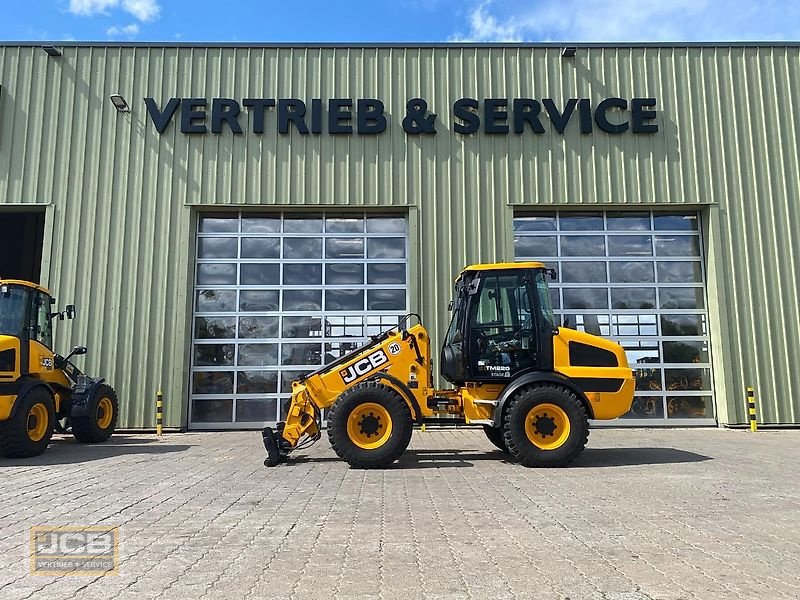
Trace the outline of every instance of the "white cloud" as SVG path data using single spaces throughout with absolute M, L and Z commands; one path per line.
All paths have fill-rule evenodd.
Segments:
M 135 24 L 131 24 L 123 27 L 113 26 L 106 30 L 106 35 L 112 38 L 123 36 L 131 38 L 136 36 L 139 32 L 139 26 Z
M 97 14 L 102 14 L 107 13 L 108 9 L 117 6 L 120 0 L 70 0 L 69 11 L 74 14 L 84 16 L 91 16 Z
M 158 17 L 161 9 L 158 0 L 70 0 L 68 11 L 76 15 L 87 16 L 91 16 L 99 14 L 108 14 L 111 9 L 120 9 L 132 15 L 141 21 L 151 21 Z
M 122 6 L 124 10 L 128 12 L 141 21 L 150 21 L 158 17 L 160 12 L 160 7 L 157 0 L 122 0 Z
M 506 0 L 501 3 L 480 0 L 468 15 L 469 32 L 452 36 L 451 41 L 583 41 L 587 42 L 664 41 L 704 41 L 797 39 L 800 35 L 800 5 L 770 0 L 755 3 L 750 0 L 663 0 L 659 2 L 644 2 L 629 0 Z
M 521 42 L 523 34 L 519 24 L 510 19 L 502 23 L 487 12 L 492 0 L 483 0 L 470 14 L 470 32 L 465 38 L 458 34 L 451 39 L 451 41 L 485 41 L 508 42 Z

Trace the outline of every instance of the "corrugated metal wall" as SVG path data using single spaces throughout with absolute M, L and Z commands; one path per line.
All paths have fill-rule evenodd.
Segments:
M 185 418 L 189 348 L 191 266 L 194 211 L 227 205 L 405 207 L 410 211 L 416 304 L 437 339 L 446 327 L 451 278 L 465 263 L 513 258 L 513 206 L 697 206 L 705 213 L 716 393 L 722 422 L 744 422 L 743 385 L 757 387 L 766 422 L 800 422 L 800 369 L 795 368 L 800 340 L 796 232 L 800 231 L 797 98 L 800 94 L 800 51 L 797 47 L 581 48 L 575 58 L 564 59 L 556 47 L 290 48 L 91 47 L 64 46 L 62 57 L 50 58 L 38 47 L 0 46 L 0 204 L 45 204 L 49 210 L 44 279 L 63 300 L 75 300 L 83 310 L 74 324 L 60 324 L 59 347 L 86 341 L 94 350 L 86 360 L 88 370 L 109 377 L 125 399 L 123 426 L 152 426 L 154 391 L 162 386 L 168 394 L 167 425 L 180 426 Z M 143 99 L 151 95 L 162 107 L 170 97 L 343 98 L 375 97 L 384 101 L 390 126 L 379 136 L 277 134 L 275 112 L 267 111 L 265 135 L 247 133 L 251 126 L 247 110 L 239 117 L 246 134 L 183 135 L 176 121 L 160 136 L 147 116 Z M 649 96 L 658 98 L 658 134 L 580 134 L 576 113 L 563 136 L 545 122 L 546 134 L 461 136 L 452 132 L 451 103 L 464 96 L 479 98 L 550 97 L 562 105 L 570 96 L 591 98 Z M 408 98 L 423 97 L 438 115 L 436 136 L 406 136 L 401 126 Z M 107 97 L 119 91 L 132 106 L 132 113 L 118 114 Z

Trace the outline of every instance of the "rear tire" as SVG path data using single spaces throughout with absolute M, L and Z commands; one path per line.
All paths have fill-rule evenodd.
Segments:
M 583 450 L 588 440 L 589 428 L 587 413 L 579 398 L 571 391 L 555 384 L 542 383 L 526 387 L 515 395 L 504 415 L 503 436 L 511 455 L 528 467 L 562 467 L 573 461 Z
M 55 411 L 53 397 L 47 389 L 41 386 L 37 386 L 30 390 L 22 397 L 17 399 L 18 406 L 14 417 L 0 424 L 0 454 L 8 458 L 27 458 L 37 456 L 43 453 L 47 447 L 53 434 L 55 423 Z
M 71 418 L 72 434 L 79 443 L 99 443 L 108 440 L 114 431 L 118 420 L 118 401 L 116 393 L 110 385 L 100 384 L 89 400 L 88 412 L 87 416 Z
M 385 468 L 397 460 L 406 449 L 410 441 L 413 429 L 413 423 L 409 406 L 399 393 L 387 385 L 372 381 L 367 381 L 350 388 L 340 395 L 328 412 L 328 436 L 332 447 L 338 456 L 346 461 L 354 468 Z
M 508 447 L 505 443 L 503 435 L 503 429 L 499 427 L 495 427 L 488 425 L 483 425 L 484 431 L 489 441 L 495 446 L 503 452 L 507 454 L 509 453 Z

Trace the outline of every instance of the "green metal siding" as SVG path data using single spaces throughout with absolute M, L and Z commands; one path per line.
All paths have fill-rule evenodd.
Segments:
M 796 369 L 800 330 L 797 233 L 800 229 L 797 98 L 800 94 L 800 48 L 793 46 L 581 47 L 574 59 L 562 59 L 559 47 L 503 46 L 347 47 L 212 47 L 84 46 L 64 45 L 62 57 L 50 58 L 37 46 L 0 46 L 0 205 L 45 205 L 48 211 L 43 280 L 65 301 L 74 300 L 82 310 L 74 323 L 58 323 L 60 350 L 82 341 L 91 346 L 86 369 L 109 378 L 124 399 L 123 427 L 153 426 L 156 388 L 166 391 L 166 426 L 185 424 L 190 340 L 193 220 L 197 210 L 231 207 L 407 207 L 411 223 L 412 297 L 438 343 L 446 325 L 451 279 L 465 263 L 511 259 L 513 255 L 513 207 L 632 207 L 644 205 L 704 212 L 715 383 L 721 422 L 745 423 L 743 386 L 754 385 L 766 423 L 800 423 L 800 369 Z M 381 98 L 387 106 L 388 130 L 379 136 L 277 135 L 274 112 L 267 114 L 265 135 L 250 134 L 247 110 L 240 117 L 246 135 L 183 135 L 174 121 L 160 137 L 147 116 L 142 98 L 152 95 L 162 107 L 169 97 Z M 464 95 L 479 98 L 550 97 L 563 104 L 570 96 L 591 98 L 649 96 L 658 98 L 658 134 L 581 134 L 575 114 L 563 136 L 546 124 L 546 134 L 460 136 L 452 133 L 451 104 Z M 437 136 L 407 136 L 400 127 L 408 99 L 421 96 L 438 115 Z M 130 114 L 116 113 L 107 96 L 119 91 L 133 107 Z

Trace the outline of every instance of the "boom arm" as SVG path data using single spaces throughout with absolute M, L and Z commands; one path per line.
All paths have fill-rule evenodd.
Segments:
M 425 401 L 432 383 L 430 356 L 430 339 L 426 330 L 421 324 L 407 329 L 402 328 L 409 314 L 399 326 L 384 332 L 365 345 L 293 383 L 292 398 L 285 423 L 278 423 L 277 432 L 267 427 L 262 432 L 264 443 L 269 455 L 266 464 L 274 465 L 291 451 L 311 444 L 319 440 L 322 422 L 321 410 L 331 407 L 338 396 L 351 387 L 368 380 L 377 379 L 394 388 L 409 405 L 413 417 L 417 422 L 429 414 Z

